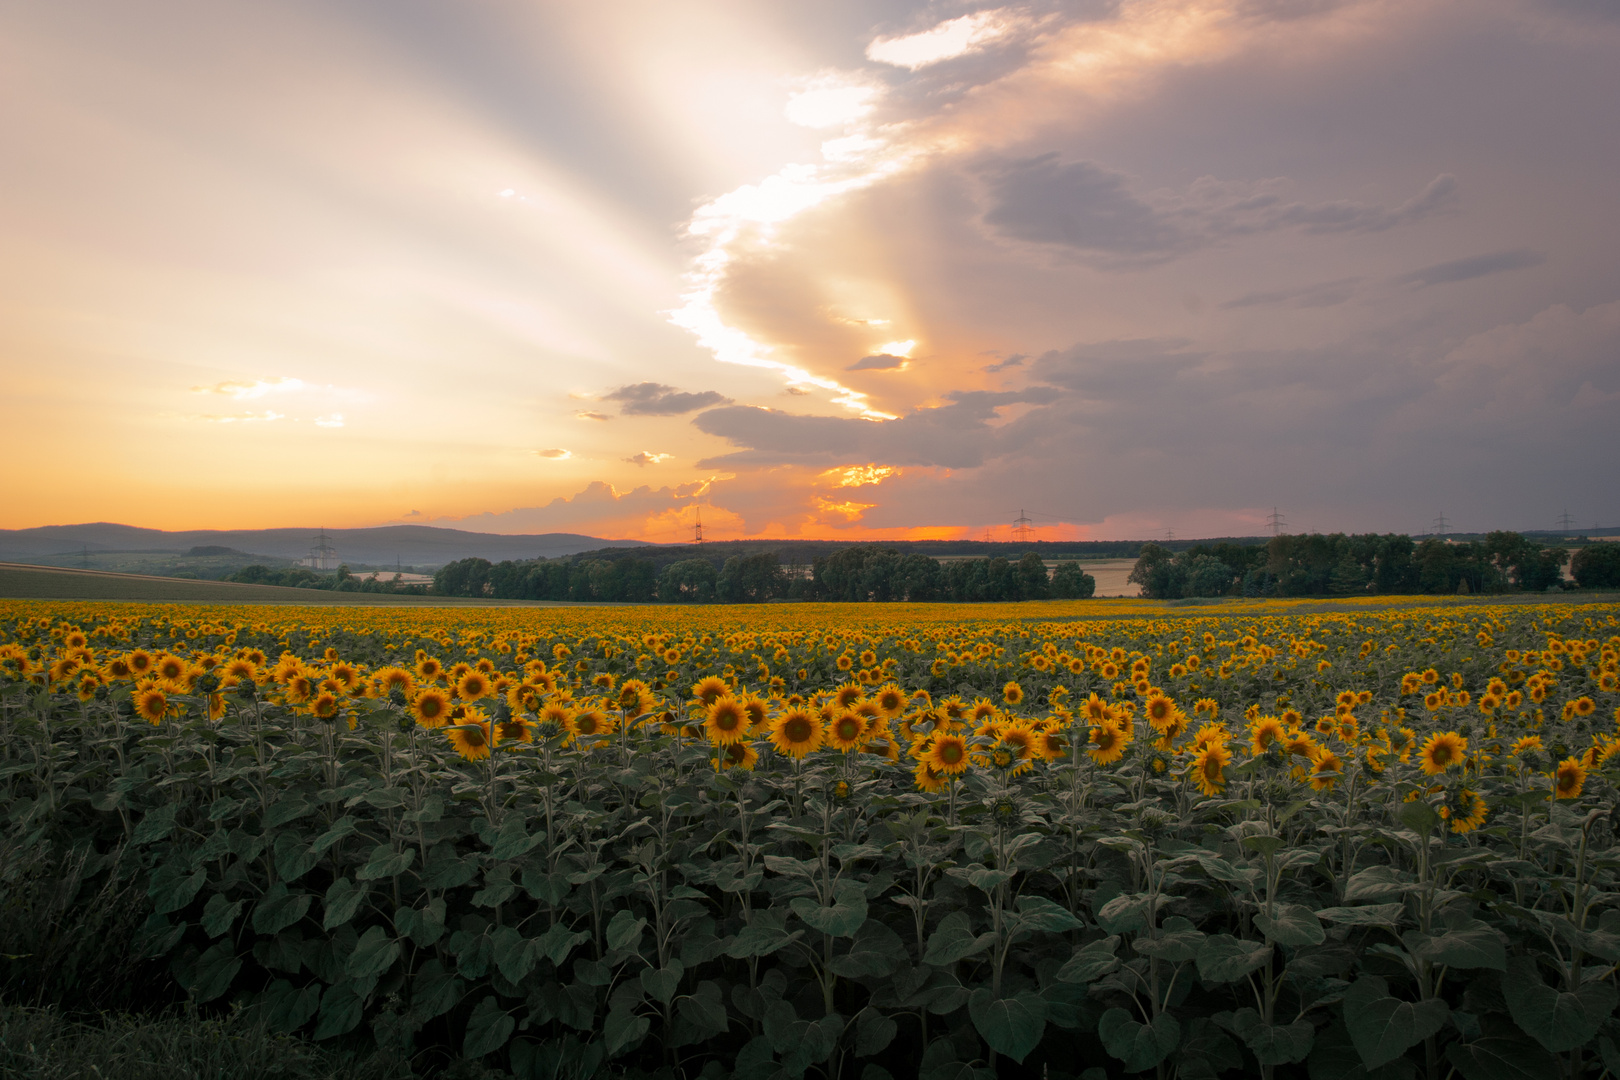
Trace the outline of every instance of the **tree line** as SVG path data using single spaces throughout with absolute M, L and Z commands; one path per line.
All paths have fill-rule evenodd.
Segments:
M 1620 543 L 1597 542 L 1574 550 L 1536 543 L 1515 532 L 1497 531 L 1476 542 L 1455 542 L 1433 537 L 1418 540 L 1399 534 L 1341 534 L 1279 535 L 1264 545 L 1199 545 L 1174 553 L 1154 543 L 1145 545 L 1128 580 L 1141 586 L 1143 596 L 1158 599 L 1229 596 L 1282 597 L 1325 595 L 1499 593 L 1573 587 L 1596 589 L 1620 587 Z M 1569 565 L 1573 583 L 1564 578 L 1564 566 Z
M 1016 563 L 1000 556 L 948 562 L 879 545 L 857 545 L 818 557 L 808 566 L 783 567 L 775 551 L 731 556 L 720 562 L 693 556 L 660 567 L 653 560 L 630 552 L 611 558 L 569 557 L 499 562 L 472 557 L 447 564 L 436 573 L 432 590 L 439 595 L 517 599 L 601 602 L 747 603 L 777 600 L 898 601 L 1011 601 L 1054 598 L 1084 598 L 1094 595 L 1096 581 L 1073 561 L 1061 562 L 1050 575 L 1039 553 L 1027 552 Z

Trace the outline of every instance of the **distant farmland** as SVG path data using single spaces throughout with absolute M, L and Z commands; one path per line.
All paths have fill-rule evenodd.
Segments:
M 36 566 L 0 562 L 0 598 L 37 599 L 316 605 L 358 606 L 573 606 L 559 602 L 488 600 L 303 589 Z

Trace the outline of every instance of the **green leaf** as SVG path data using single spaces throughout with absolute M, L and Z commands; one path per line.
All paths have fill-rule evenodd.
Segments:
M 681 960 L 671 958 L 668 966 L 658 969 L 646 968 L 641 971 L 639 978 L 640 984 L 650 997 L 662 1005 L 666 1005 L 673 999 L 685 970 Z
M 1433 999 L 1412 1003 L 1399 1000 L 1389 994 L 1387 983 L 1377 976 L 1361 976 L 1346 992 L 1343 1000 L 1344 1018 L 1352 1040 L 1365 1066 L 1372 1069 L 1398 1058 L 1410 1047 L 1439 1031 L 1449 1016 L 1449 1007 L 1443 999 Z
M 317 1041 L 345 1034 L 358 1026 L 363 1014 L 363 1000 L 356 995 L 348 981 L 328 987 L 322 997 L 317 1025 L 312 1037 Z
M 548 958 L 556 968 L 561 968 L 574 947 L 590 939 L 590 935 L 585 932 L 573 932 L 564 924 L 559 922 L 552 925 L 545 934 L 531 941 L 530 948 L 535 956 Z
M 603 1033 L 608 1055 L 612 1057 L 629 1048 L 641 1040 L 647 1033 L 650 1028 L 650 1020 L 629 1009 L 614 1009 L 609 1011 L 603 1026 Z
M 188 989 L 194 1002 L 199 1004 L 211 1001 L 226 992 L 242 965 L 242 961 L 236 956 L 230 941 L 220 941 L 203 952 L 197 959 L 191 983 Z
M 1262 1065 L 1275 1065 L 1303 1061 L 1310 1052 L 1314 1041 L 1315 1028 L 1309 1019 L 1299 1019 L 1288 1025 L 1266 1024 L 1256 1010 L 1246 1006 L 1235 1013 L 1216 1014 L 1213 1020 L 1240 1037 Z
M 523 937 L 521 931 L 511 926 L 501 926 L 492 933 L 492 945 L 494 962 L 502 977 L 514 984 L 521 982 L 534 967 L 541 953 L 534 951 L 532 941 Z
M 475 857 L 462 858 L 456 855 L 453 844 L 442 843 L 430 851 L 423 874 L 423 884 L 432 889 L 443 890 L 457 888 L 468 883 L 477 873 L 477 861 Z
M 1397 900 L 1416 887 L 1410 880 L 1410 876 L 1390 866 L 1381 865 L 1367 868 L 1351 876 L 1347 883 L 1344 898 L 1347 904 L 1367 902 L 1387 902 Z
M 1196 1017 L 1189 1021 L 1183 1036 L 1175 1074 L 1179 1080 L 1212 1080 L 1220 1074 L 1243 1066 L 1244 1058 L 1238 1045 L 1207 1017 Z
M 349 835 L 354 834 L 357 830 L 357 823 L 353 817 L 345 815 L 335 822 L 315 839 L 311 846 L 311 850 L 318 855 L 323 853 L 339 841 Z
M 515 1027 L 515 1020 L 502 1008 L 492 994 L 482 999 L 469 1016 L 466 1027 L 466 1035 L 462 1052 L 464 1058 L 475 1060 L 499 1049 L 506 1044 Z
M 1059 933 L 1082 928 L 1083 924 L 1070 911 L 1043 897 L 1037 896 L 1022 896 L 1017 899 L 1018 920 L 1024 927 L 1035 930 Z
M 438 959 L 430 959 L 410 978 L 410 1015 L 419 1022 L 425 1023 L 453 1009 L 461 1001 L 462 981 L 458 976 L 446 969 Z
M 535 900 L 544 902 L 554 907 L 560 906 L 568 896 L 572 888 L 568 880 L 568 875 L 562 872 L 548 873 L 534 867 L 525 868 L 520 879 L 522 886 Z
M 976 954 L 994 943 L 994 934 L 975 936 L 972 932 L 968 916 L 965 912 L 957 911 L 946 915 L 927 941 L 924 962 L 937 967 L 944 967 Z
M 1097 923 L 1107 934 L 1117 934 L 1144 930 L 1147 924 L 1147 909 L 1150 898 L 1146 893 L 1117 895 L 1096 912 Z
M 228 902 L 223 894 L 215 893 L 209 900 L 205 907 L 201 923 L 203 930 L 212 938 L 220 937 L 230 931 L 245 904 L 244 900 Z
M 358 886 L 348 878 L 337 878 L 328 889 L 324 899 L 323 929 L 330 930 L 346 923 L 353 918 L 367 894 L 367 888 Z
M 445 902 L 443 898 L 431 901 L 421 909 L 400 908 L 395 911 L 395 927 L 398 932 L 424 948 L 433 946 L 445 933 Z
M 973 1024 L 992 1049 L 1020 1063 L 1040 1042 L 1046 1019 L 1046 1001 L 1036 992 L 1025 990 L 1010 998 L 998 998 L 988 987 L 979 987 L 969 997 L 969 1011 Z
M 290 1033 L 308 1022 L 318 1009 L 322 990 L 321 984 L 317 982 L 296 989 L 287 979 L 276 979 L 260 998 L 265 1010 L 266 1024 L 275 1032 Z
M 1244 837 L 1241 846 L 1264 855 L 1274 854 L 1284 843 L 1283 837 L 1254 835 Z
M 908 954 L 905 945 L 894 931 L 876 919 L 868 919 L 857 932 L 847 952 L 835 956 L 827 963 L 827 969 L 835 975 L 848 978 L 881 977 L 891 975 Z
M 522 816 L 514 814 L 503 822 L 491 848 L 491 857 L 497 861 L 503 861 L 516 858 L 528 852 L 544 839 L 543 833 L 530 836 L 526 833 Z
M 1058 971 L 1055 977 L 1064 982 L 1085 984 L 1093 982 L 1116 969 L 1121 964 L 1116 952 L 1121 939 L 1117 934 L 1092 942 L 1076 950 L 1070 958 Z
M 399 957 L 401 950 L 399 942 L 389 936 L 381 925 L 373 925 L 361 935 L 346 963 L 345 970 L 349 977 L 357 980 L 377 977 L 387 971 Z
M 175 818 L 179 808 L 179 804 L 169 804 L 150 811 L 143 815 L 132 836 L 132 842 L 138 845 L 154 843 L 168 837 L 175 829 Z
M 300 795 L 293 795 L 270 806 L 262 822 L 264 830 L 267 832 L 280 826 L 314 812 L 315 806 L 307 801 Z
M 1108 1009 L 1098 1021 L 1098 1034 L 1106 1051 L 1113 1057 L 1123 1062 L 1125 1072 L 1140 1072 L 1153 1067 L 1170 1055 L 1180 1042 L 1180 1024 L 1170 1012 L 1163 1012 L 1148 1025 L 1137 1021 L 1125 1008 Z
M 1325 931 L 1314 912 L 1309 908 L 1296 904 L 1278 904 L 1275 908 L 1275 915 L 1267 917 L 1263 912 L 1254 916 L 1254 924 L 1273 943 L 1292 948 L 1323 943 L 1325 939 Z
M 1606 980 L 1584 983 L 1575 993 L 1563 992 L 1544 984 L 1533 956 L 1515 956 L 1508 960 L 1502 990 L 1514 1022 L 1552 1053 L 1561 1053 L 1583 1045 L 1593 1038 L 1602 1024 L 1614 1011 L 1617 1001 L 1616 989 Z
M 1469 1043 L 1453 1043 L 1446 1048 L 1445 1057 L 1466 1080 L 1542 1080 L 1557 1076 L 1560 1070 L 1558 1061 L 1541 1047 L 1524 1039 L 1500 1037 L 1485 1037 Z
M 278 882 L 269 888 L 254 909 L 252 920 L 254 931 L 264 935 L 273 935 L 301 920 L 308 911 L 313 899 L 312 894 L 302 893 L 290 894 L 285 883 Z
M 638 918 L 627 907 L 615 912 L 606 929 L 605 938 L 609 950 L 614 952 L 637 949 L 647 923 L 646 918 Z
M 1266 964 L 1272 956 L 1272 946 L 1261 942 L 1242 940 L 1226 934 L 1210 935 L 1200 947 L 1196 959 L 1200 978 L 1206 983 L 1234 982 Z
M 188 905 L 201 889 L 207 878 L 206 868 L 199 868 L 189 875 L 184 875 L 182 867 L 175 861 L 154 871 L 147 893 L 154 903 L 154 913 L 161 915 L 176 911 Z
M 1406 909 L 1405 903 L 1384 903 L 1350 907 L 1336 907 L 1319 910 L 1315 913 L 1318 919 L 1341 925 L 1364 926 L 1397 926 L 1404 916 Z
M 1396 817 L 1406 828 L 1421 835 L 1431 832 L 1439 823 L 1440 819 L 1437 811 L 1422 800 L 1400 804 L 1396 811 Z
M 741 930 L 726 951 L 726 955 L 736 958 L 770 955 L 803 936 L 803 930 L 788 932 L 785 927 L 785 915 L 774 909 L 767 909 L 753 913 L 750 923 Z
M 318 860 L 317 854 L 302 841 L 295 833 L 288 831 L 277 835 L 274 845 L 274 860 L 277 874 L 283 881 L 294 882 L 312 869 Z
M 1468 920 L 1466 923 L 1426 942 L 1422 947 L 1421 955 L 1432 963 L 1460 969 L 1476 969 L 1481 968 L 1502 971 L 1506 970 L 1506 954 L 1501 933 L 1479 920 Z
M 1133 949 L 1144 955 L 1175 963 L 1195 960 L 1206 935 L 1195 928 L 1189 920 L 1179 916 L 1172 916 L 1164 921 L 1163 925 L 1154 936 L 1137 937 L 1133 942 Z
M 871 1008 L 867 1008 L 861 1013 L 856 1026 L 855 1057 L 867 1057 L 879 1053 L 888 1047 L 897 1033 L 898 1027 L 895 1021 Z
M 407 847 L 395 853 L 388 844 L 380 844 L 373 848 L 366 864 L 355 875 L 357 880 L 368 881 L 394 877 L 403 872 L 413 863 L 416 852 L 414 848 Z
M 840 881 L 835 888 L 834 903 L 826 906 L 818 905 L 811 898 L 800 897 L 792 900 L 790 906 L 793 913 L 813 928 L 832 937 L 853 937 L 862 924 L 866 922 L 868 911 L 865 890 L 856 882 Z
M 725 1033 L 729 1027 L 729 1021 L 720 986 L 713 981 L 705 980 L 699 984 L 693 994 L 683 996 L 678 999 L 677 1006 L 680 1015 L 709 1037 Z

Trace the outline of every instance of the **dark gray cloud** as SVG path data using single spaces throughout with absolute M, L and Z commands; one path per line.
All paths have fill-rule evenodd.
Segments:
M 1545 262 L 1545 257 L 1540 253 L 1527 249 L 1514 249 L 1443 262 L 1419 269 L 1398 277 L 1398 281 L 1426 286 L 1462 282 L 1496 273 L 1538 266 Z
M 1194 238 L 1129 191 L 1125 176 L 1086 162 L 1063 163 L 1056 152 L 1008 163 L 987 172 L 988 188 L 993 205 L 983 219 L 1005 236 L 1036 243 L 1057 244 L 1080 250 L 1138 258 L 1160 258 L 1197 245 Z
M 950 405 L 920 410 L 895 420 L 877 421 L 845 417 L 803 415 L 750 406 L 734 406 L 709 410 L 692 419 L 693 424 L 706 433 L 722 437 L 743 450 L 698 462 L 700 468 L 721 468 L 791 464 L 827 466 L 871 461 L 903 466 L 977 467 L 996 452 L 1002 430 L 989 424 L 1001 406 L 1037 400 L 1033 391 L 994 393 L 974 391 L 948 394 Z
M 869 355 L 848 366 L 845 370 L 850 371 L 877 370 L 892 370 L 904 367 L 908 362 L 907 358 L 886 353 Z
M 1235 182 L 1203 177 L 1182 191 L 1135 192 L 1129 177 L 1088 162 L 1063 162 L 1056 152 L 1030 158 L 996 163 L 981 167 L 990 204 L 982 219 L 1004 237 L 1034 243 L 1056 245 L 1096 256 L 1104 263 L 1124 266 L 1150 264 L 1239 236 L 1287 230 L 1313 235 L 1381 232 L 1454 208 L 1458 199 L 1458 182 L 1449 174 L 1438 175 L 1417 194 L 1393 208 L 1346 200 L 1320 202 L 1286 201 L 1281 193 L 1286 181 Z
M 622 413 L 628 415 L 678 415 L 718 405 L 728 404 L 733 400 L 715 391 L 683 392 L 671 386 L 653 382 L 642 382 L 621 387 L 603 396 L 602 400 L 620 402 Z

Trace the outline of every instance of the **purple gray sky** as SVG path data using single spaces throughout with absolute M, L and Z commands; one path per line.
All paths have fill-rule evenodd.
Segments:
M 1125 0 L 1059 3 L 518 2 L 0 2 L 0 332 L 8 437 L 3 528 L 103 519 L 168 528 L 424 523 L 503 532 L 571 531 L 674 542 L 701 512 L 709 536 L 1002 536 L 1020 509 L 1051 539 L 1262 533 L 1274 505 L 1293 529 L 1420 532 L 1442 511 L 1457 530 L 1620 524 L 1620 6 L 1602 0 Z

